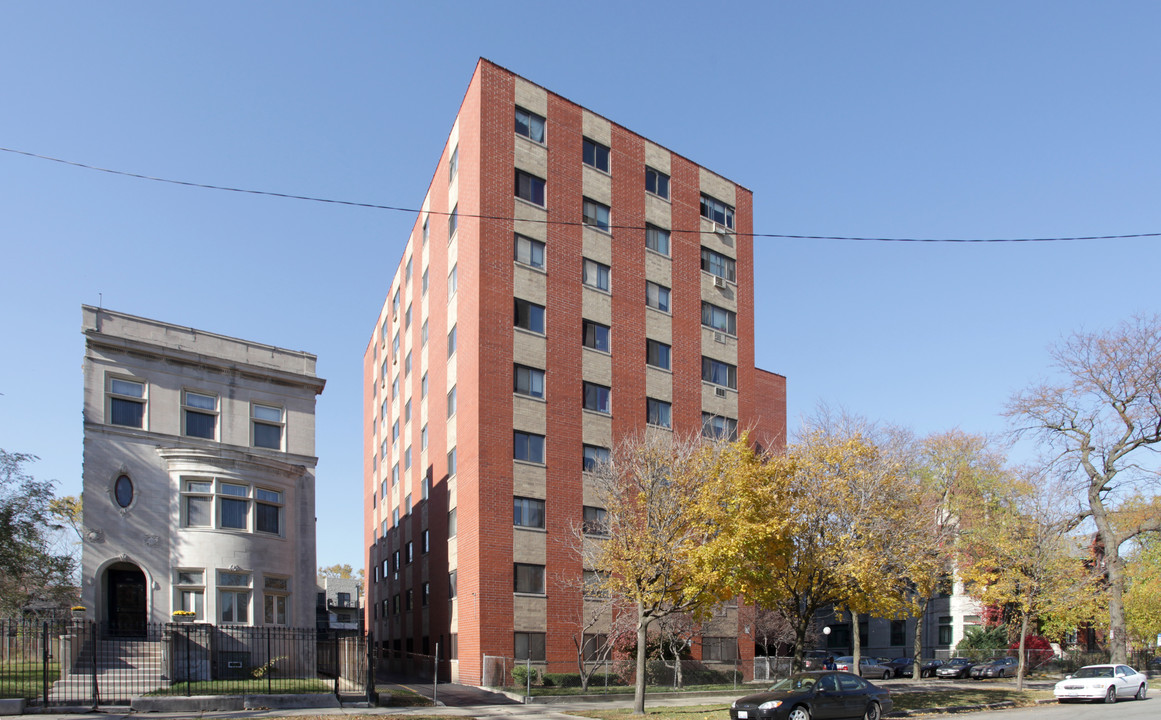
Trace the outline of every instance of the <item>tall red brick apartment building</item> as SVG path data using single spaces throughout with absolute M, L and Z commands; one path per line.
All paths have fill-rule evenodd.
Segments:
M 364 359 L 365 507 L 367 623 L 384 658 L 437 654 L 445 676 L 474 685 L 483 682 L 483 656 L 530 657 L 561 672 L 576 665 L 576 622 L 583 599 L 574 582 L 584 570 L 563 541 L 593 508 L 584 469 L 621 439 L 651 426 L 681 433 L 730 434 L 747 427 L 766 446 L 785 440 L 785 377 L 754 368 L 754 283 L 751 191 L 486 60 L 479 61 L 371 336 Z M 731 655 L 742 620 L 728 607 L 714 621 L 721 638 L 694 647 L 710 660 Z M 752 657 L 753 644 L 739 641 L 742 658 Z

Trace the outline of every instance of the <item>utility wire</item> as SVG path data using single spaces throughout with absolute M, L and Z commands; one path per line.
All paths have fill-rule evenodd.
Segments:
M 0 151 L 110 174 L 189 187 L 305 201 L 408 213 L 412 214 L 447 215 L 451 213 L 388 205 L 216 185 L 158 177 L 97 166 L 1 146 Z M 744 233 L 731 231 L 732 234 L 756 238 L 888 242 L 932 243 L 999 243 L 1054 242 L 1161 237 L 1161 232 L 1147 233 L 1057 237 L 990 238 L 919 238 L 786 234 L 772 233 Z M 514 222 L 516 218 L 500 216 L 462 214 L 456 213 L 459 218 Z M 535 222 L 552 225 L 571 226 L 586 225 L 578 221 L 539 220 L 520 218 L 520 222 Z M 608 230 L 646 230 L 644 226 L 616 225 L 610 224 Z M 669 229 L 670 233 L 702 233 L 700 228 L 695 230 Z

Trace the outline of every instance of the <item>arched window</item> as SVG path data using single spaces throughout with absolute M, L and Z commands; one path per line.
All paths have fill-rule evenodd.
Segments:
M 134 488 L 131 479 L 126 475 L 122 474 L 117 479 L 114 486 L 114 496 L 117 503 L 121 508 L 126 508 L 132 503 L 134 496 Z

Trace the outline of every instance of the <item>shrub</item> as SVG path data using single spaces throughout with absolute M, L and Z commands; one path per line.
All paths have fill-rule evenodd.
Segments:
M 1029 634 L 1025 638 L 1025 664 L 1027 670 L 1034 669 L 1046 664 L 1054 658 L 1055 654 L 1050 642 L 1043 636 Z M 1018 652 L 1020 643 L 1016 642 L 1010 645 L 1009 649 Z
M 566 687 L 581 687 L 581 678 L 579 673 L 545 673 L 543 677 L 545 686 Z
M 512 673 L 513 681 L 515 685 L 523 687 L 527 686 L 529 675 L 529 668 L 524 665 L 518 665 L 513 668 Z M 542 680 L 539 668 L 531 668 L 531 685 L 537 685 L 541 684 Z

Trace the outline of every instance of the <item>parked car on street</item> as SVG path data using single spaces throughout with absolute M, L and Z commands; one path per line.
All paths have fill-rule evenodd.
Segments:
M 945 664 L 945 661 L 938 659 L 928 659 L 930 660 L 923 661 L 920 666 L 920 677 L 923 678 L 936 676 L 936 671 Z
M 825 650 L 804 650 L 803 668 L 805 671 L 818 670 L 823 670 L 827 659 L 833 655 Z
M 805 672 L 794 674 L 776 683 L 766 691 L 745 696 L 735 701 L 729 709 L 730 720 L 809 720 L 813 718 L 835 718 L 846 717 L 879 720 L 892 710 L 892 700 L 888 691 L 852 674 L 843 672 Z
M 879 663 L 876 658 L 868 657 L 860 657 L 858 672 L 855 673 L 853 656 L 842 656 L 835 658 L 835 670 L 854 673 L 864 677 L 874 677 L 883 679 L 887 679 L 893 676 L 893 670 L 890 668 Z
M 940 678 L 966 678 L 970 672 L 974 662 L 966 658 L 953 658 L 935 670 L 936 676 Z
M 907 657 L 900 657 L 887 660 L 881 664 L 891 669 L 894 677 L 911 677 L 913 674 L 913 667 L 914 663 L 912 659 Z
M 1129 666 L 1124 665 L 1103 664 L 1083 667 L 1056 684 L 1054 688 L 1054 695 L 1060 703 L 1081 699 L 1102 700 L 1107 703 L 1114 703 L 1121 697 L 1145 700 L 1147 693 L 1147 680 L 1145 676 Z
M 970 671 L 970 676 L 975 679 L 1011 677 L 1015 677 L 1019 668 L 1019 662 L 1018 658 L 1012 657 L 998 658 L 973 666 Z

